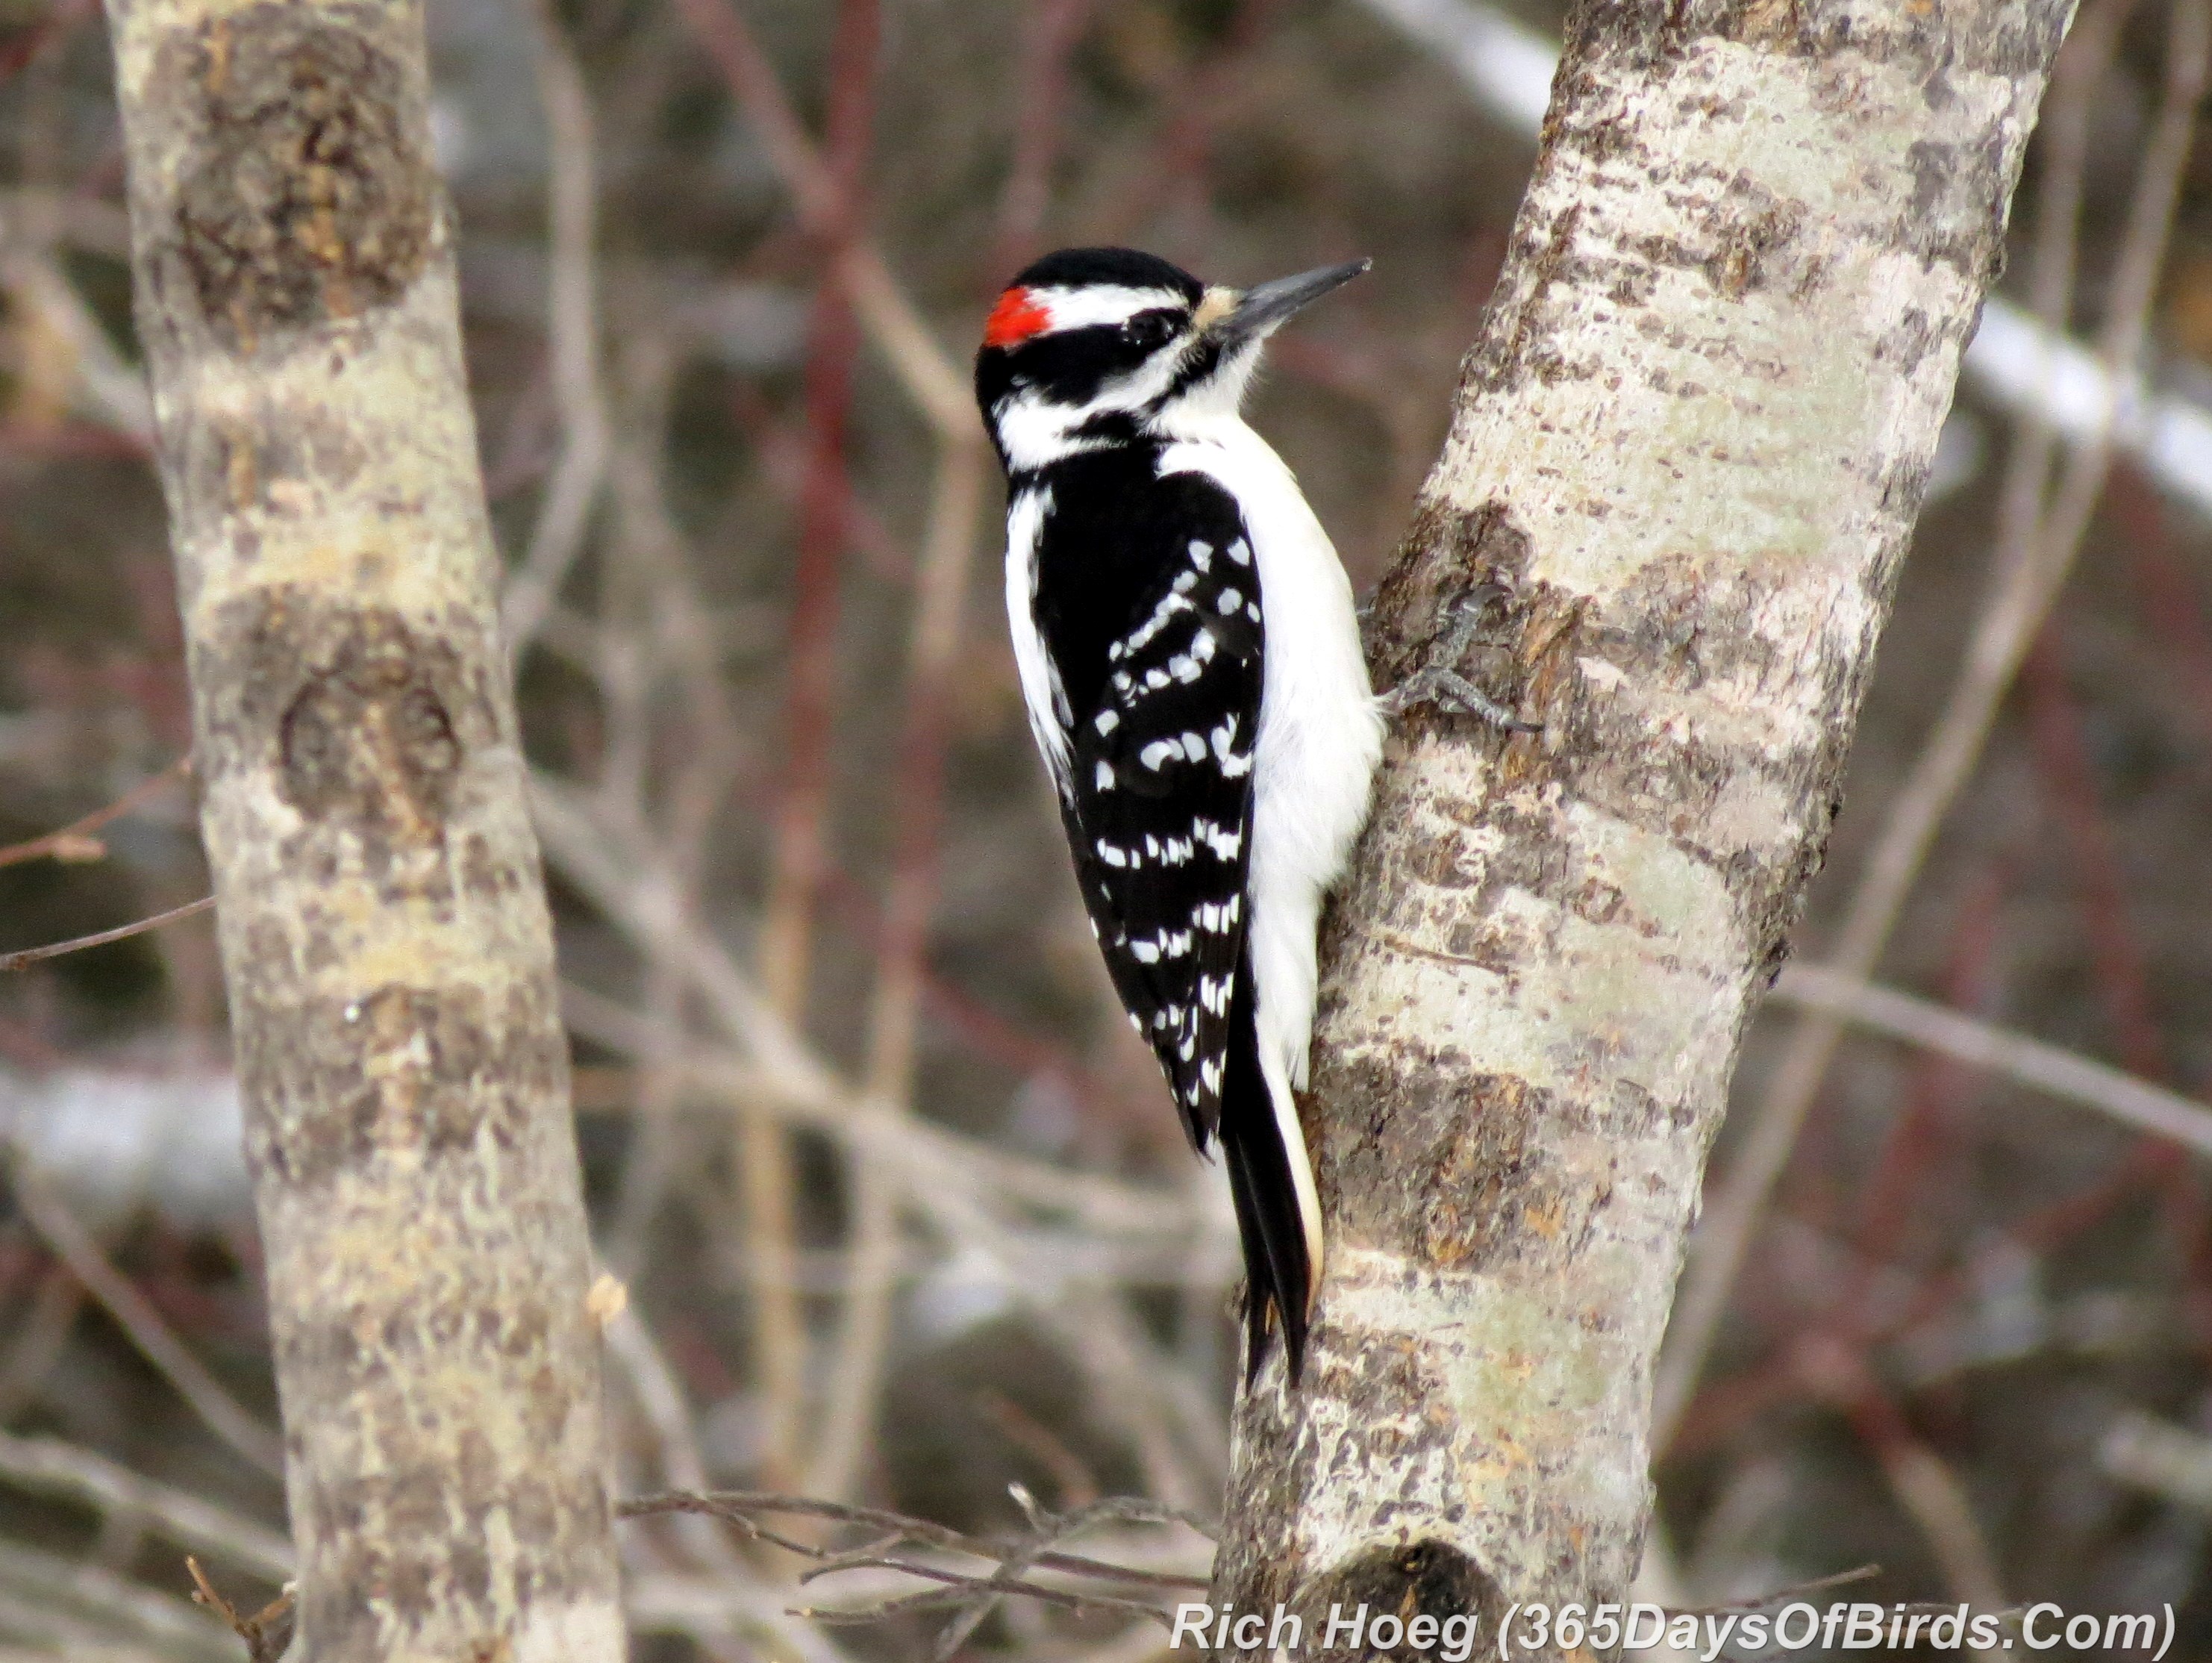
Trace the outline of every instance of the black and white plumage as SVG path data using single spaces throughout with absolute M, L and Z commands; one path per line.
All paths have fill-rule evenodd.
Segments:
M 1009 478 L 1007 590 L 1011 628 L 1031 726 L 1054 777 L 1084 899 L 1120 999 L 1158 1057 L 1194 1146 L 1222 1143 L 1248 1264 L 1248 1376 L 1277 1317 L 1295 1382 L 1322 1261 L 1319 1203 L 1292 1093 L 1304 1081 L 1316 995 L 1316 931 L 1322 898 L 1340 874 L 1365 815 L 1382 729 L 1361 655 L 1351 588 L 1330 543 L 1283 463 L 1237 412 L 1264 338 L 1301 306 L 1365 269 L 1364 261 L 1241 292 L 1206 287 L 1168 262 L 1127 249 L 1075 249 L 1049 256 L 1024 271 L 1000 298 L 976 364 L 977 396 Z

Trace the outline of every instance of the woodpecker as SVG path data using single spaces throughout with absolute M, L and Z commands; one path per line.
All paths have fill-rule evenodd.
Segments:
M 1265 339 L 1301 308 L 1368 269 L 1368 260 L 1330 266 L 1244 290 L 1206 285 L 1165 259 L 1124 248 L 1075 248 L 1050 254 L 1024 270 L 997 299 L 975 365 L 976 397 L 1008 480 L 1006 595 L 1012 643 L 1031 728 L 1054 785 L 1082 896 L 1119 999 L 1159 1061 L 1189 1140 L 1202 1155 L 1217 1138 L 1225 1158 L 1247 1270 L 1245 1380 L 1250 1383 L 1279 1321 L 1290 1381 L 1297 1384 L 1323 1259 L 1319 1200 L 1292 1091 L 1304 1084 L 1316 1001 L 1317 915 L 1364 821 L 1382 739 L 1382 707 L 1370 691 L 1349 580 L 1288 467 L 1239 414 Z

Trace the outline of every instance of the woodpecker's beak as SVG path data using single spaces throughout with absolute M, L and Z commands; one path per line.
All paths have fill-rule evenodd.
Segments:
M 1207 325 L 1210 332 L 1226 346 L 1265 338 L 1309 304 L 1369 270 L 1372 260 L 1364 258 L 1355 261 L 1322 268 L 1255 286 L 1240 295 L 1224 296 L 1231 303 Z

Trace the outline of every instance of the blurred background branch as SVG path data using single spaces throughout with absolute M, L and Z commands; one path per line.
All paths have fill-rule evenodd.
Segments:
M 963 362 L 989 299 L 1022 257 L 1055 244 L 1124 238 L 1233 282 L 1369 253 L 1376 275 L 1280 347 L 1253 414 L 1296 467 L 1364 588 L 1401 538 L 1524 186 L 1563 15 L 1553 0 L 1014 0 L 813 7 L 773 0 L 442 0 L 432 8 L 434 136 L 460 211 L 462 303 L 528 757 L 551 876 L 598 1246 L 631 1296 L 608 1331 L 620 1483 L 629 1492 L 805 1484 L 987 1537 L 1027 1529 L 1011 1482 L 1062 1514 L 1117 1492 L 1213 1514 L 1226 1468 L 1234 1242 L 1217 1175 L 1188 1162 L 1152 1069 L 1101 984 L 1018 712 Z M 1984 315 L 1869 699 L 1830 862 L 1776 1001 L 1749 1033 L 1717 1183 L 1761 1185 L 1737 1239 L 1753 1275 L 1712 1277 L 1711 1341 L 1669 1363 L 1674 1437 L 1657 1465 L 1662 1534 L 1685 1605 L 1753 1594 L 1869 1560 L 1887 1568 L 1872 1598 L 1918 1599 L 1971 1581 L 2106 1609 L 2172 1599 L 2202 1638 L 2209 1509 L 2163 1453 L 2212 1438 L 2212 1252 L 2198 1150 L 2212 1039 L 2212 638 L 2204 612 L 2212 536 L 2212 181 L 2196 138 L 2194 5 L 2094 0 L 2014 216 L 2011 276 Z M 235 1446 L 275 1424 L 265 1327 L 210 921 L 195 917 L 0 981 L 0 1130 L 10 1150 L 0 1261 L 0 1645 L 39 1656 L 235 1657 L 236 1641 L 188 1602 L 179 1551 L 200 1552 L 242 1609 L 275 1592 L 282 1496 Z M 0 953 L 109 930 L 207 893 L 190 797 L 166 771 L 189 748 L 182 666 L 125 277 L 119 146 L 97 8 L 19 0 L 0 37 L 0 845 L 76 836 L 0 868 Z M 656 1658 L 926 1656 L 937 1618 L 856 1629 L 804 1617 L 789 1553 L 658 1517 L 624 1526 L 634 1627 Z M 1161 1647 L 1157 1624 L 1002 1601 L 963 1641 L 970 1652 L 1136 1661 Z M 1778 1155 L 1749 1148 L 1801 1023 L 1841 1024 Z M 1915 849 L 1873 955 L 1846 951 L 1855 891 L 1911 825 Z M 1930 815 L 1911 783 L 1975 661 L 1981 715 Z M 1988 657 L 2005 574 L 2039 583 Z

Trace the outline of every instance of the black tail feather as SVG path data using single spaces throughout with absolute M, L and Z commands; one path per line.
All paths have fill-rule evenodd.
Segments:
M 1245 1384 L 1249 1386 L 1264 1357 L 1272 1309 L 1282 1326 L 1289 1379 L 1294 1386 L 1300 1377 L 1307 1335 L 1307 1306 L 1311 1270 L 1292 1170 L 1261 1068 L 1249 954 L 1240 962 L 1230 1019 L 1231 1038 L 1218 1130 L 1237 1215 L 1247 1273 Z

